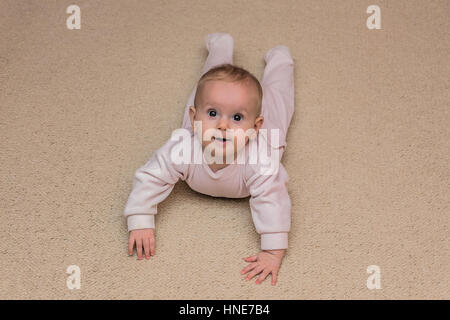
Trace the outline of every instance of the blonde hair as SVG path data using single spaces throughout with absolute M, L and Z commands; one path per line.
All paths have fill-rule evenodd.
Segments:
M 194 102 L 195 107 L 199 107 L 199 102 L 204 85 L 207 81 L 218 80 L 234 82 L 250 83 L 254 84 L 257 90 L 257 115 L 260 115 L 263 93 L 260 83 L 256 77 L 248 71 L 241 67 L 227 63 L 216 66 L 212 68 L 203 75 L 199 80 L 197 86 Z

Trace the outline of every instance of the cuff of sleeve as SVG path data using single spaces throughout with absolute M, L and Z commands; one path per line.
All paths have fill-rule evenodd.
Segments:
M 128 227 L 128 231 L 139 229 L 151 228 L 155 228 L 154 214 L 147 214 L 143 215 L 132 215 L 128 216 L 127 221 Z
M 279 233 L 269 233 L 261 234 L 261 249 L 264 250 L 288 249 L 288 233 L 286 232 L 281 232 Z

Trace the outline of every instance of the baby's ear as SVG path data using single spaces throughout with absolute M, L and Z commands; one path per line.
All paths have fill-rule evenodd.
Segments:
M 262 116 L 258 116 L 255 120 L 254 128 L 257 133 L 258 131 L 262 126 L 264 122 L 264 117 Z
M 192 128 L 194 127 L 194 119 L 196 112 L 196 108 L 194 106 L 190 106 L 189 111 L 189 115 Z

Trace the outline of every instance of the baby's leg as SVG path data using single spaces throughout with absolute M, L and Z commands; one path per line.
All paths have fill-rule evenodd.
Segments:
M 231 64 L 233 63 L 233 59 L 234 41 L 231 35 L 226 33 L 213 33 L 207 35 L 206 40 L 206 46 L 209 52 L 209 54 L 207 58 L 201 73 L 201 76 L 214 67 L 218 65 L 227 63 Z M 189 108 L 194 105 L 194 100 L 197 89 L 197 84 L 196 84 L 190 96 L 186 105 L 184 115 L 182 127 L 188 129 L 192 130 L 192 128 L 189 117 Z
M 261 112 L 265 119 L 262 128 L 267 130 L 267 135 L 270 141 L 271 129 L 279 129 L 279 141 L 271 141 L 272 147 L 280 147 L 280 159 L 286 147 L 286 136 L 294 111 L 294 63 L 288 48 L 282 44 L 269 50 L 264 57 L 266 64 L 261 84 L 263 91 L 262 111 Z

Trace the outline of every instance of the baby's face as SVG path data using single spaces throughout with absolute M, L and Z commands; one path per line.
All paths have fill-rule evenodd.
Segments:
M 252 133 L 247 129 L 253 129 L 256 134 L 263 123 L 263 118 L 258 114 L 257 101 L 257 90 L 253 83 L 248 84 L 216 80 L 206 81 L 203 88 L 199 106 L 190 108 L 190 113 L 192 125 L 194 129 L 194 121 L 201 121 L 202 125 L 202 145 L 205 149 L 208 145 L 215 143 L 210 147 L 223 154 L 224 162 L 226 154 L 234 154 L 235 158 L 238 151 L 244 147 L 248 142 L 249 138 L 245 133 Z M 221 137 L 226 140 L 222 142 Z

